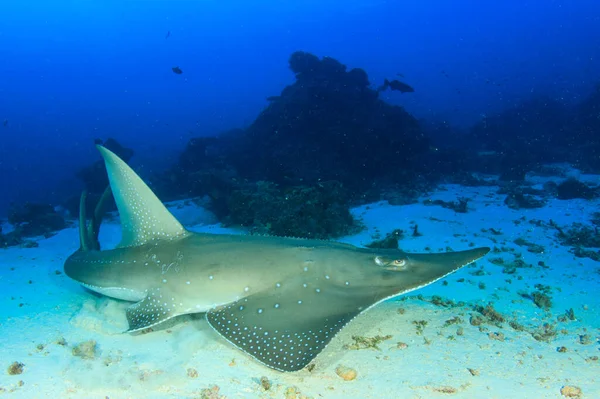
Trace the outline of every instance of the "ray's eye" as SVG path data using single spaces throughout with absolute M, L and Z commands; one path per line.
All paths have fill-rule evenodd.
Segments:
M 406 265 L 406 259 L 391 259 L 378 256 L 374 258 L 375 262 L 378 266 L 382 266 L 389 270 L 394 270 L 403 269 Z

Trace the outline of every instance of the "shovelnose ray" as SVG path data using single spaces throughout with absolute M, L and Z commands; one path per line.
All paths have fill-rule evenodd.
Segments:
M 89 289 L 110 297 L 135 302 L 126 311 L 130 332 L 146 329 L 179 315 L 205 312 L 208 323 L 229 342 L 268 367 L 287 372 L 301 370 L 318 355 L 341 329 L 360 313 L 385 300 L 423 287 L 436 281 L 487 254 L 490 248 L 485 247 L 456 252 L 428 254 L 407 253 L 399 250 L 359 248 L 348 244 L 317 240 L 249 235 L 200 234 L 188 231 L 177 221 L 136 173 L 113 153 L 102 146 L 97 146 L 104 159 L 110 182 L 105 198 L 112 192 L 121 218 L 122 240 L 115 249 L 101 250 L 97 240 L 103 199 L 88 223 L 85 213 L 85 195 L 82 196 L 80 216 L 80 248 L 66 260 L 64 268 L 67 275 Z

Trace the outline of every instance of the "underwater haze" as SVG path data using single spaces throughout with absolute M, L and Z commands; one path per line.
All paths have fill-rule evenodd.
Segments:
M 480 2 L 467 0 L 447 1 L 267 1 L 32 1 L 6 2 L 1 6 L 0 45 L 4 60 L 0 65 L 0 118 L 8 123 L 1 129 L 0 180 L 4 194 L 0 200 L 0 213 L 5 213 L 10 201 L 64 199 L 55 195 L 76 170 L 93 157 L 92 139 L 114 137 L 140 151 L 136 160 L 151 170 L 169 165 L 190 137 L 212 134 L 236 127 L 246 127 L 267 104 L 265 98 L 277 94 L 295 78 L 286 65 L 289 55 L 297 49 L 338 59 L 349 66 L 364 68 L 374 86 L 399 73 L 417 89 L 411 96 L 390 92 L 385 94 L 386 101 L 403 106 L 418 118 L 442 120 L 464 127 L 474 123 L 484 115 L 496 112 L 536 93 L 547 94 L 560 101 L 570 103 L 589 93 L 599 76 L 600 5 L 593 0 Z M 184 70 L 180 76 L 171 72 L 174 65 Z
M 220 399 L 569 398 L 600 398 L 600 4 L 599 0 L 417 0 L 193 0 L 19 0 L 0 4 L 0 398 Z

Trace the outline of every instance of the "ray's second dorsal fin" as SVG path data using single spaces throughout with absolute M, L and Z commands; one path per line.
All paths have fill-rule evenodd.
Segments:
M 122 240 L 118 247 L 128 247 L 142 245 L 155 240 L 166 239 L 166 240 L 178 238 L 189 234 L 143 181 L 128 165 L 112 152 L 101 145 L 96 145 L 104 159 L 112 191 L 120 216 L 122 227 Z

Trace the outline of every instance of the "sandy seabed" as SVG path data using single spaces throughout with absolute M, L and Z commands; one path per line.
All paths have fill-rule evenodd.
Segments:
M 361 246 L 400 227 L 408 234 L 399 242 L 402 250 L 418 252 L 468 249 L 473 246 L 489 246 L 495 249 L 487 257 L 425 288 L 376 306 L 350 323 L 317 358 L 311 371 L 281 373 L 266 368 L 233 347 L 214 332 L 200 315 L 178 317 L 145 334 L 122 334 L 127 327 L 125 310 L 129 303 L 98 296 L 82 288 L 62 273 L 63 260 L 79 246 L 77 228 L 69 228 L 48 239 L 40 240 L 38 248 L 12 248 L 0 251 L 0 397 L 11 398 L 299 398 L 562 398 L 567 397 L 600 398 L 600 263 L 587 258 L 577 258 L 556 239 L 556 229 L 548 225 L 550 220 L 562 227 L 575 222 L 588 223 L 593 212 L 600 211 L 600 201 L 550 200 L 544 208 L 513 211 L 503 203 L 505 195 L 497 194 L 497 187 L 466 187 L 448 184 L 425 198 L 453 201 L 460 197 L 470 198 L 468 214 L 436 206 L 415 205 L 393 206 L 384 201 L 352 210 L 366 227 L 361 233 L 341 240 Z M 232 232 L 215 224 L 208 213 L 185 202 L 170 204 L 174 214 L 191 230 L 217 233 Z M 117 220 L 104 224 L 100 239 L 106 246 L 115 245 L 121 236 Z M 537 306 L 532 297 L 533 292 L 542 292 L 552 302 L 548 310 Z M 415 222 L 423 236 L 410 236 Z

